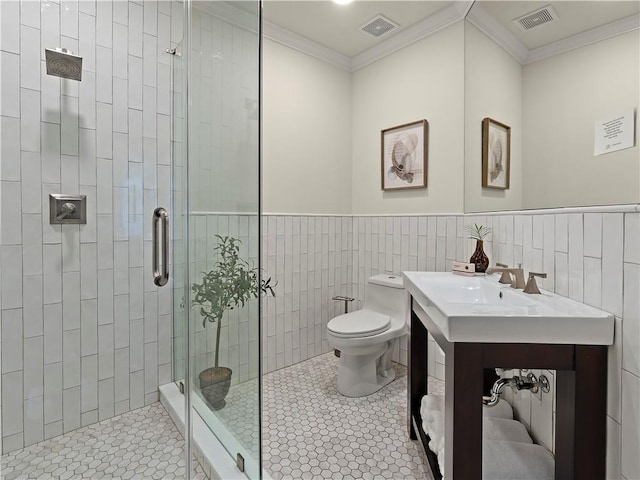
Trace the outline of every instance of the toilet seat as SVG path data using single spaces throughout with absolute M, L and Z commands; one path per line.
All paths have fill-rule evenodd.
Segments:
M 337 337 L 348 338 L 373 336 L 387 331 L 391 326 L 391 317 L 369 310 L 359 310 L 357 311 L 341 315 L 330 320 L 327 326 L 328 331 Z

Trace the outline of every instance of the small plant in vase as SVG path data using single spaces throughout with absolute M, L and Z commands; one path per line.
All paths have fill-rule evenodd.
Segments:
M 485 273 L 489 265 L 489 259 L 483 248 L 484 241 L 491 233 L 491 228 L 486 226 L 480 225 L 474 223 L 473 226 L 469 225 L 464 226 L 469 239 L 473 239 L 476 240 L 476 247 L 474 252 L 469 261 L 471 263 L 475 263 L 475 271 L 481 273 Z
M 226 311 L 242 307 L 250 300 L 268 294 L 275 296 L 273 288 L 278 283 L 271 285 L 271 278 L 258 280 L 259 269 L 240 257 L 239 249 L 240 240 L 232 237 L 216 235 L 218 242 L 214 249 L 214 253 L 216 260 L 213 269 L 207 272 L 203 272 L 201 282 L 192 284 L 191 290 L 193 294 L 192 307 L 200 306 L 199 312 L 202 318 L 204 328 L 209 323 L 216 324 L 214 366 L 203 370 L 199 375 L 199 387 L 205 399 L 214 410 L 219 410 L 226 405 L 225 398 L 230 388 L 232 369 L 219 366 L 219 356 L 220 336 L 222 320 Z

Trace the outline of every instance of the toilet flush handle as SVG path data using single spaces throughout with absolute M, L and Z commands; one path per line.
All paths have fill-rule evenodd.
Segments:
M 348 313 L 348 303 L 354 301 L 354 298 L 352 297 L 343 296 L 339 295 L 340 296 L 336 296 L 332 297 L 332 300 L 337 301 L 344 301 L 344 314 Z

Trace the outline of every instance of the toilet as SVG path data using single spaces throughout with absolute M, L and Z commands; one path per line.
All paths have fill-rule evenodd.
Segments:
M 391 357 L 393 349 L 399 338 L 406 334 L 406 318 L 409 300 L 404 288 L 402 277 L 386 274 L 379 274 L 369 278 L 365 290 L 365 301 L 362 309 L 335 317 L 327 323 L 327 339 L 330 346 L 340 351 L 337 380 L 337 391 L 346 397 L 361 397 L 374 393 L 394 380 L 395 372 L 391 364 Z

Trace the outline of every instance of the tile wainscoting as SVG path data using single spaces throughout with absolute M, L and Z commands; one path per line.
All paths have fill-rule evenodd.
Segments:
M 318 216 L 265 214 L 263 221 L 263 252 L 267 272 L 278 280 L 278 297 L 267 299 L 263 357 L 265 372 L 285 367 L 328 351 L 324 333 L 328 320 L 342 312 L 342 304 L 331 301 L 332 295 L 347 294 L 356 298 L 353 309 L 362 307 L 366 279 L 377 272 L 398 274 L 404 270 L 447 271 L 452 260 L 468 260 L 475 245 L 464 233 L 464 224 L 479 223 L 492 227 L 494 233 L 484 247 L 492 263 L 521 264 L 525 271 L 544 271 L 549 276 L 540 282 L 540 287 L 613 313 L 616 318 L 615 344 L 610 348 L 608 386 L 608 478 L 640 479 L 640 460 L 636 454 L 640 449 L 640 237 L 640 213 L 632 206 L 615 207 L 513 212 L 479 215 L 369 216 Z M 555 405 L 552 394 L 539 396 L 520 393 L 513 398 L 515 408 L 536 439 L 553 450 L 553 425 Z M 444 356 L 431 347 L 430 370 L 436 378 L 444 378 Z M 406 342 L 402 342 L 394 358 L 406 365 Z M 545 372 L 554 384 L 554 372 Z

